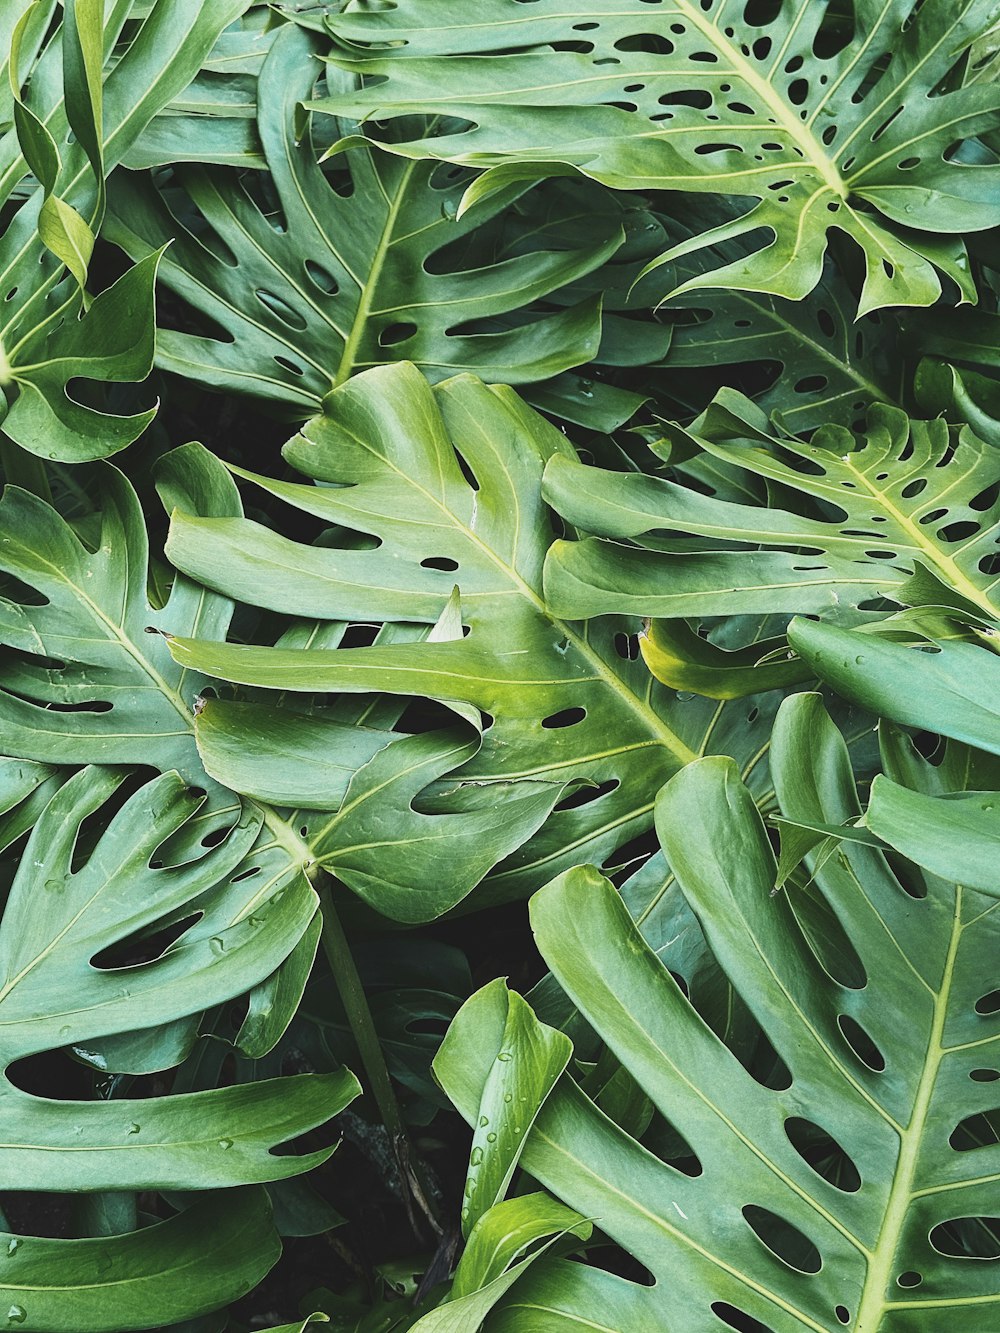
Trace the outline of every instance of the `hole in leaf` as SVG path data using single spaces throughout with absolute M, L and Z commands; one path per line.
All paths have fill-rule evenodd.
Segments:
M 922 493 L 928 484 L 926 479 L 922 478 L 918 478 L 904 486 L 901 491 L 902 497 L 908 499 L 914 498 Z
M 337 294 L 340 288 L 337 279 L 324 268 L 310 259 L 306 259 L 304 264 L 307 274 L 314 285 L 323 293 L 331 296 Z
M 624 660 L 637 660 L 640 654 L 638 636 L 634 634 L 630 635 L 619 631 L 614 638 L 614 645 L 617 655 Z
M 1000 1218 L 985 1216 L 955 1218 L 935 1226 L 929 1234 L 930 1243 L 940 1253 L 950 1257 L 980 1260 L 995 1260 L 1000 1258 Z
M 818 374 L 804 377 L 795 383 L 794 390 L 797 393 L 808 393 L 817 392 L 825 388 L 828 383 L 828 376 L 821 374 Z
M 839 1015 L 838 1024 L 847 1043 L 858 1059 L 874 1072 L 884 1072 L 886 1062 L 884 1056 L 867 1032 L 849 1015 Z
M 107 946 L 91 957 L 90 965 L 98 970 L 105 971 L 141 966 L 152 962 L 161 957 L 188 930 L 201 919 L 203 913 L 197 912 L 177 921 L 156 929 L 145 928 Z
M 619 779 L 610 779 L 597 784 L 587 785 L 579 787 L 569 795 L 558 802 L 554 808 L 554 812 L 561 812 L 579 808 L 593 803 L 616 789 L 620 784 Z
M 378 336 L 378 344 L 383 347 L 395 346 L 411 338 L 417 331 L 417 324 L 407 321 L 399 321 L 391 324 L 382 329 Z
M 803 78 L 799 78 L 792 81 L 788 90 L 788 97 L 793 105 L 800 106 L 804 104 L 808 95 L 809 89 L 809 84 L 807 79 Z
M 900 170 L 911 170 L 920 165 L 921 157 L 908 157 L 901 160 L 897 165 Z
M 542 727 L 548 729 L 561 729 L 576 725 L 584 720 L 586 716 L 586 709 L 577 706 L 561 710 L 542 719 Z
M 276 364 L 297 376 L 302 376 L 304 373 L 304 368 L 299 364 L 284 356 L 276 353 L 273 358 Z
M 684 105 L 701 110 L 707 110 L 713 103 L 712 94 L 706 90 L 693 89 L 662 94 L 657 99 L 659 104 L 667 106 L 672 105 Z
M 721 1322 L 740 1333 L 774 1333 L 773 1329 L 751 1316 L 726 1302 L 718 1301 L 712 1303 L 711 1310 Z
M 446 557 L 426 557 L 420 561 L 421 567 L 448 572 L 453 572 L 459 570 L 459 563 L 453 559 Z
M 923 1279 L 921 1274 L 912 1270 L 908 1270 L 898 1275 L 896 1282 L 898 1286 L 905 1289 L 911 1289 L 920 1285 Z
M 787 1264 L 799 1271 L 812 1274 L 819 1272 L 822 1266 L 822 1259 L 818 1250 L 811 1240 L 798 1228 L 784 1218 L 768 1209 L 754 1205 L 745 1205 L 741 1211 L 747 1223 L 764 1245 Z
M 826 1131 L 814 1122 L 800 1117 L 790 1117 L 784 1124 L 785 1132 L 793 1148 L 815 1173 L 839 1190 L 850 1193 L 856 1192 L 861 1186 L 861 1177 L 855 1164 L 835 1139 Z
M 842 1305 L 837 1305 L 835 1308 L 835 1314 L 838 1320 L 843 1324 L 849 1323 L 851 1317 L 849 1309 Z
M 959 1152 L 971 1151 L 982 1147 L 991 1146 L 1000 1142 L 1000 1107 L 990 1110 L 976 1113 L 961 1120 L 949 1136 L 949 1145 Z

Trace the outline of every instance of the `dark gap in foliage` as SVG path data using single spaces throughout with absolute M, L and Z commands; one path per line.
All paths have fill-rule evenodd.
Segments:
M 960 1120 L 949 1137 L 949 1145 L 959 1152 L 970 1151 L 1000 1143 L 1000 1108 L 994 1108 L 987 1111 L 975 1113 Z
M 103 971 L 125 969 L 150 963 L 159 958 L 203 917 L 201 912 L 195 912 L 159 927 L 147 927 L 109 945 L 93 955 L 90 960 L 90 966 Z
M 884 1072 L 886 1065 L 885 1057 L 869 1034 L 852 1016 L 843 1014 L 838 1017 L 838 1024 L 847 1044 L 860 1061 L 874 1072 Z
M 778 1257 L 790 1266 L 803 1273 L 812 1274 L 819 1272 L 822 1266 L 822 1258 L 816 1246 L 802 1231 L 780 1215 L 762 1206 L 750 1204 L 742 1207 L 743 1217 L 760 1241 Z
M 714 1301 L 710 1307 L 712 1312 L 720 1322 L 739 1333 L 775 1333 L 772 1328 L 762 1323 L 754 1317 L 724 1301 Z
M 857 1166 L 831 1134 L 816 1123 L 802 1117 L 793 1116 L 786 1119 L 784 1126 L 785 1132 L 792 1146 L 802 1159 L 822 1178 L 837 1188 L 848 1193 L 857 1192 L 862 1182 Z

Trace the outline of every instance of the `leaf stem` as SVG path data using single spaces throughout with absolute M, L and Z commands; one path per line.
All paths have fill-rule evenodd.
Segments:
M 362 982 L 345 932 L 334 902 L 332 876 L 318 868 L 313 882 L 320 899 L 322 918 L 321 942 L 357 1048 L 370 1090 L 390 1139 L 404 1197 L 415 1229 L 415 1220 L 409 1205 L 413 1199 L 437 1235 L 442 1233 L 424 1181 L 421 1165 L 411 1150 L 406 1127 L 397 1100 Z

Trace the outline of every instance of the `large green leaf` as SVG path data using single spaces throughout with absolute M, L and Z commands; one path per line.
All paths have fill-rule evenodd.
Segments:
M 323 485 L 282 482 L 240 472 L 277 498 L 332 525 L 331 545 L 305 546 L 248 520 L 174 518 L 167 551 L 177 567 L 220 592 L 282 612 L 344 620 L 436 623 L 457 584 L 467 636 L 419 643 L 383 643 L 346 650 L 244 646 L 173 636 L 170 647 L 179 664 L 228 680 L 277 690 L 416 695 L 489 714 L 480 751 L 451 776 L 460 797 L 492 807 L 500 782 L 570 784 L 581 789 L 489 881 L 494 896 L 523 894 L 584 855 L 611 863 L 622 843 L 649 831 L 654 794 L 665 779 L 703 751 L 733 753 L 763 783 L 768 709 L 732 710 L 659 688 L 634 656 L 635 619 L 620 618 L 580 625 L 554 617 L 541 591 L 541 568 L 552 537 L 551 518 L 541 498 L 540 479 L 547 458 L 570 452 L 565 437 L 510 393 L 464 376 L 432 389 L 412 365 L 369 371 L 335 390 L 319 416 L 284 451 L 289 463 Z
M 990 1264 L 971 1262 L 996 1253 L 990 1231 L 998 1148 L 990 1125 L 998 1035 L 988 996 L 996 932 L 993 899 L 900 865 L 903 881 L 873 847 L 845 843 L 839 855 L 810 864 L 816 893 L 775 889 L 776 866 L 765 829 L 730 760 L 709 758 L 688 767 L 665 787 L 656 821 L 666 852 L 724 970 L 755 1009 L 786 1068 L 785 1079 L 766 1087 L 752 1079 L 694 1012 L 683 993 L 642 939 L 612 886 L 586 867 L 558 878 L 532 900 L 532 919 L 540 948 L 562 985 L 687 1145 L 697 1164 L 678 1171 L 609 1123 L 566 1075 L 550 1095 L 523 1150 L 524 1168 L 638 1258 L 658 1279 L 653 1289 L 635 1286 L 617 1309 L 577 1264 L 555 1264 L 516 1290 L 522 1302 L 538 1281 L 553 1330 L 588 1316 L 613 1330 L 750 1325 L 779 1333 L 934 1328 L 949 1315 L 970 1330 L 993 1330 L 1000 1298 Z M 778 718 L 771 758 L 783 812 L 835 824 L 860 812 L 846 748 L 814 695 L 787 700 Z M 496 1020 L 474 996 L 453 1029 L 450 1092 L 468 1119 L 496 1053 Z M 896 779 L 934 790 L 934 769 L 913 752 L 901 766 L 890 749 L 885 762 Z
M 772 435 L 762 414 L 740 396 L 725 390 L 690 433 L 667 426 L 670 436 L 695 446 L 730 469 L 742 469 L 749 485 L 761 479 L 774 489 L 774 504 L 734 503 L 655 476 L 610 473 L 559 457 L 547 468 L 544 492 L 561 514 L 596 537 L 555 545 L 546 568 L 546 592 L 555 610 L 570 615 L 601 614 L 629 609 L 662 618 L 797 612 L 858 621 L 890 600 L 904 605 L 924 599 L 928 571 L 944 593 L 980 614 L 996 617 L 995 539 L 1000 513 L 995 487 L 1000 477 L 1000 454 L 965 427 L 955 440 L 945 421 L 909 421 L 901 410 L 875 405 L 860 443 L 842 426 L 817 431 L 809 442 Z
M 0 1297 L 8 1327 L 47 1333 L 117 1333 L 123 1329 L 153 1328 L 206 1313 L 241 1297 L 268 1272 L 280 1255 L 280 1244 L 271 1224 L 269 1204 L 264 1190 L 243 1189 L 209 1195 L 167 1220 L 127 1235 L 70 1241 L 0 1234 L 5 1260 L 0 1284 Z
M 327 21 L 341 48 L 336 63 L 366 77 L 362 90 L 312 104 L 338 113 L 387 119 L 422 111 L 464 120 L 456 129 L 386 144 L 390 151 L 493 168 L 469 193 L 472 199 L 512 181 L 577 171 L 615 188 L 703 191 L 758 201 L 737 220 L 669 248 L 664 260 L 710 243 L 757 231 L 759 244 L 751 255 L 689 280 L 687 287 L 724 286 L 802 298 L 819 282 L 829 230 L 843 231 L 861 247 L 867 268 L 860 309 L 934 303 L 941 290 L 936 268 L 942 268 L 970 294 L 961 233 L 997 225 L 995 166 L 967 165 L 953 147 L 995 126 L 1000 97 L 994 84 L 949 87 L 944 81 L 993 16 L 988 0 L 915 8 L 910 0 L 856 0 L 853 31 L 836 32 L 826 20 L 827 7 L 805 0 L 736 10 L 724 0 L 650 0 L 641 8 L 622 0 L 589 0 L 569 10 L 557 0 L 487 0 L 470 20 L 457 0 L 402 0 L 389 8 L 340 13 Z
M 202 800 L 169 773 L 138 789 L 117 812 L 104 808 L 126 775 L 121 769 L 83 769 L 58 790 L 40 816 L 21 859 L 0 925 L 0 1057 L 6 1070 L 0 1093 L 9 1134 L 0 1154 L 0 1176 L 7 1189 L 84 1190 L 164 1187 L 198 1189 L 274 1179 L 299 1172 L 328 1154 L 274 1157 L 269 1149 L 324 1121 L 355 1095 L 358 1086 L 350 1073 L 239 1086 L 185 1096 L 89 1102 L 41 1100 L 11 1082 L 10 1068 L 31 1055 L 72 1045 L 80 1048 L 109 1035 L 166 1024 L 240 994 L 272 973 L 295 946 L 316 909 L 310 888 L 296 884 L 260 903 L 253 880 L 235 877 L 258 834 L 260 814 L 248 813 L 229 834 L 206 851 L 190 823 Z M 180 937 L 147 963 L 116 963 L 125 942 L 176 923 Z M 100 814 L 102 831 L 93 847 L 78 846 L 82 822 Z M 171 854 L 168 839 L 192 835 Z
M 104 178 L 119 163 L 154 115 L 189 83 L 222 30 L 246 8 L 246 0 L 222 0 L 207 7 L 194 0 L 159 0 L 138 10 L 144 17 L 102 81 L 101 61 L 108 62 L 133 7 L 130 0 L 115 0 L 104 14 L 92 4 L 75 6 L 67 23 L 42 40 L 54 6 L 44 3 L 31 12 L 21 3 L 6 7 L 13 15 L 26 10 L 13 82 L 18 89 L 30 71 L 30 93 L 17 107 L 16 128 L 0 137 L 0 200 L 13 210 L 17 192 L 24 196 L 0 238 L 0 289 L 4 294 L 4 313 L 0 323 L 0 388 L 4 393 L 3 431 L 25 449 L 44 456 L 78 462 L 115 453 L 136 438 L 151 420 L 151 411 L 121 417 L 81 401 L 74 381 L 131 382 L 145 378 L 152 366 L 154 258 L 127 273 L 88 307 L 82 288 L 93 237 L 103 216 Z M 21 186 L 29 169 L 39 178 L 40 188 Z M 26 69 L 28 57 L 38 55 L 32 69 Z
M 509 382 L 543 379 L 587 360 L 596 352 L 600 335 L 600 297 L 586 300 L 567 311 L 516 320 L 516 328 L 464 329 L 474 321 L 488 321 L 531 306 L 550 292 L 600 264 L 623 240 L 620 224 L 611 213 L 574 249 L 534 247 L 528 254 L 454 271 L 440 252 L 460 245 L 472 229 L 527 189 L 521 184 L 459 223 L 455 218 L 462 190 L 447 170 L 432 163 L 413 164 L 361 146 L 331 173 L 319 167 L 311 137 L 294 126 L 297 103 L 310 92 L 320 68 L 314 58 L 322 42 L 299 27 L 288 26 L 274 42 L 258 79 L 258 128 L 269 173 L 265 194 L 255 179 L 213 169 L 177 168 L 163 192 L 135 176 L 120 177 L 113 192 L 115 213 L 105 233 L 137 257 L 174 240 L 160 270 L 162 279 L 210 322 L 207 335 L 164 330 L 159 337 L 158 365 L 224 390 L 277 400 L 301 418 L 314 412 L 325 392 L 357 370 L 406 356 L 435 379 L 465 368 Z

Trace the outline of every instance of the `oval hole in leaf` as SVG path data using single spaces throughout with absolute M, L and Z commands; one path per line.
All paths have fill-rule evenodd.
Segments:
M 740 1333 L 774 1333 L 773 1329 L 749 1315 L 726 1302 L 718 1301 L 712 1303 L 711 1310 L 721 1322 Z
M 541 726 L 546 729 L 561 729 L 576 725 L 584 720 L 587 714 L 584 708 L 576 706 L 561 710 L 542 719 Z
M 850 1015 L 839 1015 L 838 1024 L 847 1043 L 858 1059 L 874 1072 L 884 1072 L 886 1062 L 884 1056 L 867 1032 Z
M 554 813 L 580 808 L 593 803 L 616 789 L 620 784 L 619 779 L 610 779 L 595 785 L 585 785 L 579 787 L 569 795 L 558 802 L 553 808 Z
M 897 1277 L 896 1282 L 899 1287 L 906 1289 L 911 1289 L 920 1285 L 923 1280 L 922 1274 L 913 1270 L 906 1270 Z
M 789 1117 L 784 1124 L 785 1132 L 793 1148 L 812 1170 L 823 1179 L 844 1192 L 853 1193 L 861 1188 L 861 1177 L 856 1165 L 839 1144 L 829 1133 L 816 1123 L 800 1117 Z
M 768 1209 L 755 1205 L 745 1205 L 741 1211 L 747 1223 L 764 1245 L 785 1263 L 801 1272 L 812 1274 L 819 1272 L 822 1267 L 822 1258 L 817 1248 L 805 1234 L 785 1219 Z
M 314 286 L 326 295 L 336 295 L 340 289 L 337 279 L 324 268 L 310 259 L 306 259 L 304 265 L 307 273 Z
M 982 996 L 975 1002 L 975 1010 L 979 1015 L 987 1016 L 1000 1012 L 1000 989 L 993 989 Z
M 417 332 L 417 325 L 410 321 L 401 321 L 390 324 L 381 330 L 378 336 L 378 342 L 381 347 L 397 346 L 410 338 Z
M 458 570 L 459 566 L 458 562 L 448 557 L 426 557 L 420 561 L 421 567 L 425 568 L 438 570 L 446 572 L 453 572 Z
M 984 1216 L 955 1218 L 935 1226 L 929 1234 L 930 1243 L 940 1253 L 950 1257 L 980 1260 L 995 1260 L 1000 1258 L 1000 1218 Z
M 1000 1142 L 1000 1107 L 988 1111 L 976 1113 L 961 1120 L 949 1136 L 949 1142 L 952 1148 L 959 1152 L 971 1151 L 983 1147 L 991 1146 Z

